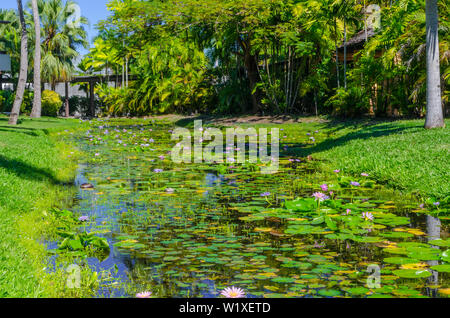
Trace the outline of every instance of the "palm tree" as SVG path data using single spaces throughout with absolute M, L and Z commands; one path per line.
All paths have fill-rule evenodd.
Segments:
M 20 28 L 20 22 L 18 17 L 16 11 L 10 9 L 6 10 L 4 9 L 0 9 L 0 20 L 5 21 L 9 21 L 9 24 L 0 24 L 0 51 L 3 51 L 11 57 L 11 77 L 17 79 L 18 77 L 20 61 L 20 39 L 19 32 L 17 32 Z
M 21 51 L 20 66 L 19 79 L 17 87 L 15 99 L 11 113 L 9 121 L 9 125 L 17 125 L 17 123 L 23 99 L 27 78 L 28 66 L 28 37 L 23 10 L 22 2 L 21 0 L 17 0 L 18 6 L 18 10 L 19 18 L 21 26 Z
M 35 31 L 35 45 L 34 68 L 34 95 L 33 106 L 30 118 L 41 118 L 41 54 L 40 21 L 37 0 L 31 0 L 33 16 Z
M 427 65 L 427 111 L 425 127 L 427 129 L 436 128 L 445 126 L 443 114 L 441 94 L 440 75 L 439 45 L 438 32 L 438 15 L 437 0 L 426 0 L 426 43 Z
M 87 34 L 83 26 L 88 23 L 87 18 L 81 17 L 79 23 L 66 24 L 72 13 L 71 8 L 74 3 L 71 1 L 64 2 L 61 0 L 38 0 L 38 5 L 41 18 L 42 26 L 45 36 L 42 45 L 43 50 L 42 63 L 42 79 L 50 83 L 54 90 L 57 82 L 66 82 L 70 80 L 74 70 L 74 61 L 79 55 L 76 49 L 81 46 L 88 47 Z

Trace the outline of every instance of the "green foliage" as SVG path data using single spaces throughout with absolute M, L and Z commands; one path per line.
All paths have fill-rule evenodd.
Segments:
M 26 115 L 31 113 L 33 105 L 34 92 L 32 91 L 25 90 L 20 112 Z
M 111 115 L 130 114 L 137 115 L 172 112 L 204 110 L 209 92 L 206 81 L 205 70 L 201 68 L 206 62 L 206 56 L 193 43 L 185 42 L 173 37 L 166 37 L 143 47 L 142 53 L 137 56 L 135 63 L 132 67 L 133 73 L 137 75 L 138 79 L 132 82 L 129 88 L 97 87 L 98 94 L 107 106 L 107 110 Z
M 71 96 L 69 99 L 69 112 L 72 116 L 76 111 L 80 114 L 87 114 L 89 106 L 89 99 L 86 97 L 75 96 Z M 97 105 L 97 100 L 95 102 Z
M 352 86 L 346 90 L 343 88 L 338 89 L 335 95 L 330 98 L 325 104 L 325 107 L 329 107 L 334 113 L 334 114 L 343 116 L 354 117 L 359 115 L 368 113 L 369 109 L 369 97 L 360 88 Z
M 14 101 L 15 97 L 15 93 L 11 91 L 7 90 L 3 91 L 0 91 L 0 106 L 1 112 L 10 112 L 12 108 Z
M 47 116 L 56 117 L 62 105 L 62 101 L 59 95 L 55 92 L 47 90 L 42 91 L 42 114 L 43 116 Z
M 372 33 L 369 15 L 363 13 L 368 4 L 363 1 L 350 2 L 341 0 L 254 0 L 248 1 L 192 0 L 180 1 L 113 1 L 108 5 L 113 15 L 100 24 L 101 34 L 85 61 L 90 70 L 113 70 L 117 72 L 128 63 L 131 74 L 139 78 L 122 92 L 104 88 L 102 95 L 111 113 L 147 114 L 170 111 L 189 112 L 194 110 L 212 113 L 240 113 L 248 111 L 270 113 L 324 113 L 351 116 L 367 114 L 382 116 L 388 115 L 423 116 L 425 101 L 425 24 L 424 1 L 414 0 L 403 0 L 396 2 L 377 2 L 381 7 L 381 26 Z M 439 33 L 444 103 L 449 103 L 448 86 L 450 82 L 449 45 L 449 6 L 445 1 L 439 1 L 440 21 Z M 353 53 L 353 59 L 344 65 L 342 56 L 344 49 L 342 40 L 345 34 L 347 40 L 364 34 L 366 24 L 372 35 L 353 46 L 348 45 L 348 55 Z M 192 70 L 185 92 L 178 81 L 185 77 L 180 66 L 186 66 L 186 72 Z M 192 54 L 194 61 L 185 62 L 185 51 L 204 53 L 206 58 L 196 59 L 196 53 Z M 173 56 L 180 56 L 180 61 L 173 60 Z M 180 45 L 186 46 L 186 51 L 180 50 Z M 209 101 L 208 108 L 202 104 Z M 201 84 L 206 79 L 209 85 Z M 336 61 L 338 50 L 340 58 Z
M 0 9 L 0 20 L 5 21 L 10 21 L 10 24 L 0 24 L 0 32 L 1 36 L 0 45 L 0 51 L 5 51 L 11 58 L 11 72 L 12 78 L 18 78 L 20 59 L 20 34 L 18 33 L 20 29 L 20 25 L 18 16 L 16 12 L 11 9 L 7 10 L 3 9 Z
M 15 97 L 15 92 L 14 92 L 8 90 L 4 91 L 0 91 L 0 111 L 3 112 L 11 112 Z M 31 91 L 25 90 L 20 112 L 23 114 L 28 114 L 32 111 L 34 93 Z
M 77 49 L 88 46 L 87 37 L 87 33 L 84 27 L 89 23 L 85 17 L 80 17 L 78 25 L 68 25 L 67 23 L 72 15 L 71 6 L 74 2 L 70 0 L 38 0 L 38 8 L 41 20 L 41 25 L 42 31 L 45 36 L 42 40 L 42 68 L 41 72 L 42 80 L 50 83 L 54 85 L 59 81 L 65 81 L 70 79 L 75 69 L 73 62 L 79 55 Z

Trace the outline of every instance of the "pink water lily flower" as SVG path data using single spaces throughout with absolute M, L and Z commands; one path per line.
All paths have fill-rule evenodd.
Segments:
M 84 222 L 89 221 L 89 217 L 87 216 L 80 216 L 78 220 L 82 222 Z
M 320 186 L 323 192 L 327 192 L 328 190 L 328 185 L 327 184 L 323 184 Z
M 328 196 L 323 193 L 319 192 L 316 192 L 312 195 L 316 200 L 321 201 L 328 200 L 329 198 Z
M 138 293 L 136 294 L 136 298 L 151 298 L 152 294 L 152 292 L 148 291 L 140 293 Z
M 244 298 L 246 295 L 243 289 L 239 288 L 232 286 L 234 287 L 229 287 L 225 289 L 221 292 L 221 295 L 227 298 Z
M 373 221 L 374 219 L 374 217 L 372 213 L 368 212 L 364 212 L 362 215 L 362 216 L 366 221 L 370 221 L 368 220 Z

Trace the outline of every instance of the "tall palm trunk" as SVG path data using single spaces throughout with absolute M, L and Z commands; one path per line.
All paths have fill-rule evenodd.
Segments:
M 32 0 L 31 3 L 32 5 L 33 17 L 35 28 L 35 45 L 34 68 L 34 95 L 33 106 L 30 118 L 41 118 L 41 56 L 40 21 L 38 8 L 37 4 L 37 0 Z
M 437 0 L 426 0 L 426 38 L 427 68 L 427 111 L 425 127 L 427 129 L 442 127 L 445 125 L 443 115 L 440 79 L 439 43 L 438 34 L 438 15 Z
M 339 52 L 337 42 L 337 21 L 335 17 L 334 19 L 334 23 L 335 37 L 335 41 L 336 59 L 336 65 L 337 83 L 337 87 L 339 90 L 340 86 L 339 61 Z
M 18 6 L 18 10 L 21 27 L 21 54 L 20 65 L 19 80 L 17 86 L 16 94 L 15 99 L 11 113 L 9 121 L 9 125 L 17 125 L 17 123 L 23 99 L 27 78 L 28 64 L 28 36 L 26 28 L 23 10 L 22 4 L 22 0 L 17 0 Z
M 344 18 L 344 87 L 346 91 L 347 89 L 347 30 L 346 21 Z

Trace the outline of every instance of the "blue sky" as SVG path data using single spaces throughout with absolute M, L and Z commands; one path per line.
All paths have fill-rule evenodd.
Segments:
M 87 28 L 89 39 L 92 43 L 92 39 L 97 35 L 97 31 L 95 28 L 95 26 L 99 20 L 105 19 L 109 14 L 106 5 L 109 0 L 74 0 L 81 7 L 81 15 L 86 17 L 89 21 L 90 24 Z M 0 0 L 0 8 L 5 9 L 17 9 L 17 0 Z M 28 0 L 23 0 L 23 5 L 25 6 Z M 80 54 L 84 54 L 88 51 L 84 50 Z

